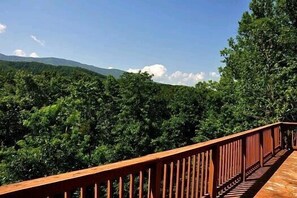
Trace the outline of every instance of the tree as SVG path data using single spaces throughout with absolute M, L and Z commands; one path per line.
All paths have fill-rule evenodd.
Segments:
M 115 160 L 124 159 L 139 156 L 153 152 L 154 148 L 153 140 L 160 134 L 158 126 L 161 122 L 162 106 L 160 106 L 156 97 L 158 90 L 157 85 L 152 81 L 150 76 L 146 73 L 131 74 L 125 73 L 119 80 L 119 92 L 120 98 L 119 103 L 120 107 L 120 111 L 117 117 L 118 121 L 111 133 L 116 134 L 115 141 Z
M 297 30 L 295 24 L 294 14 L 288 7 L 294 1 L 288 0 L 281 1 L 271 0 L 253 0 L 250 5 L 250 12 L 245 12 L 239 24 L 238 34 L 235 39 L 229 39 L 229 48 L 224 49 L 222 52 L 226 66 L 221 69 L 222 77 L 220 81 L 220 86 L 225 85 L 224 95 L 233 95 L 234 99 L 228 109 L 232 109 L 233 115 L 231 120 L 237 120 L 236 125 L 244 123 L 249 123 L 249 127 L 271 122 L 285 120 L 295 120 L 296 110 L 297 110 L 294 95 L 297 92 L 295 87 L 297 82 L 293 72 L 296 72 L 296 60 Z M 241 119 L 235 119 L 240 115 Z M 224 104 L 228 103 L 224 100 Z
M 161 129 L 162 133 L 158 138 L 159 143 L 156 149 L 159 150 L 165 150 L 179 147 L 187 145 L 193 143 L 193 139 L 197 130 L 203 115 L 205 102 L 204 96 L 199 93 L 198 90 L 192 87 L 180 87 L 175 93 L 173 97 L 169 102 L 168 107 L 169 114 L 169 118 L 163 121 Z

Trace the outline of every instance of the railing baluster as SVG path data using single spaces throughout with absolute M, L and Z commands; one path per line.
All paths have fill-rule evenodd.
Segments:
M 252 138 L 248 137 L 247 136 L 246 140 L 245 144 L 246 142 L 245 147 L 242 147 L 246 150 L 245 153 L 248 153 L 249 152 L 251 139 Z M 249 165 L 250 159 L 249 155 L 246 155 L 246 160 L 245 164 L 246 162 L 245 166 L 247 167 L 248 163 Z
M 221 176 L 220 175 L 222 166 L 221 168 L 222 164 L 221 163 L 221 158 L 218 158 L 220 159 L 216 162 L 219 163 L 216 165 L 218 165 L 217 169 L 218 167 L 217 180 L 217 186 L 221 185 L 220 184 Z M 218 155 L 221 156 L 222 155 L 221 152 L 221 148 L 218 144 L 217 146 L 218 148 L 217 149 Z M 213 154 L 214 154 L 212 151 L 212 156 L 213 158 Z M 210 162 L 210 167 L 211 165 L 211 160 Z M 212 161 L 212 158 L 211 159 Z
M 233 173 L 233 177 L 235 177 L 237 173 L 237 160 L 238 162 L 237 157 L 238 152 L 237 147 L 237 142 L 238 144 L 237 139 L 235 142 L 234 140 L 233 149 L 234 161 L 233 159 L 234 166 Z
M 242 181 L 246 181 L 246 144 L 247 138 L 248 137 L 244 136 L 242 138 L 242 145 L 241 143 L 242 149 L 241 147 L 242 152 L 241 167 L 242 167 L 241 169 L 242 177 Z
M 184 198 L 184 194 L 185 180 L 185 170 L 186 166 L 185 168 L 186 164 L 186 160 L 187 159 L 183 158 L 182 171 L 182 179 L 181 194 L 181 198 Z
M 259 134 L 259 139 L 260 137 L 259 142 L 260 142 L 259 144 L 259 148 L 260 152 L 259 150 L 260 158 L 260 166 L 263 167 L 264 163 L 264 156 L 263 152 L 264 154 L 263 143 L 265 144 L 265 147 L 267 142 L 265 141 L 263 141 L 264 131 L 260 131 Z
M 240 171 L 241 167 L 240 169 L 241 165 L 240 163 L 241 161 L 241 155 L 240 148 L 241 150 L 240 145 L 240 140 L 237 140 L 237 150 L 236 148 L 237 152 L 237 172 L 236 173 L 237 175 L 240 174 L 241 170 Z
M 226 156 L 225 145 L 223 145 L 221 146 L 222 152 L 222 164 L 221 179 L 221 183 L 222 185 L 225 181 L 226 163 Z
M 139 198 L 142 198 L 143 196 L 143 171 L 140 171 L 139 174 Z
M 224 182 L 227 182 L 229 178 L 228 177 L 229 163 L 229 154 L 228 150 L 229 152 L 228 145 L 227 143 L 225 146 L 225 168 L 224 173 L 225 171 L 225 175 L 224 178 L 225 176 Z
M 176 175 L 176 185 L 175 198 L 179 198 L 180 196 L 179 197 L 180 192 L 179 194 L 180 190 L 179 192 L 180 184 L 180 160 L 177 160 Z
M 81 187 L 80 190 L 80 198 L 85 198 L 86 196 L 86 187 Z
M 107 182 L 107 196 L 108 198 L 112 198 L 112 181 L 109 179 Z
M 209 163 L 209 160 L 208 162 L 209 158 L 210 151 L 206 151 L 205 154 L 206 154 L 205 165 L 205 172 L 204 187 L 204 192 L 206 195 L 208 188 L 207 190 L 208 184 L 208 171 L 209 165 L 208 167 Z
M 169 189 L 169 198 L 172 198 L 173 190 L 173 178 L 174 172 L 173 174 L 174 170 L 174 164 L 172 161 L 170 164 L 170 174 Z
M 230 142 L 229 145 L 229 150 L 230 158 L 229 173 L 229 181 L 232 177 L 232 173 L 233 165 L 233 152 L 232 148 L 233 142 Z
M 237 176 L 236 175 L 237 169 L 237 151 L 238 153 L 237 146 L 237 142 L 236 140 L 233 144 L 233 150 L 232 148 L 234 158 L 233 156 L 233 177 Z
M 99 183 L 95 183 L 94 186 L 94 198 L 99 198 L 100 194 L 99 196 L 100 193 L 98 192 L 100 191 L 99 188 L 99 186 L 100 188 Z
M 119 198 L 123 198 L 124 197 L 123 192 L 123 178 L 121 175 L 119 178 Z
M 129 179 L 130 177 L 129 191 L 129 197 L 132 198 L 133 198 L 134 190 L 134 175 L 132 174 L 130 174 Z
M 255 135 L 252 135 L 248 142 L 249 144 L 249 149 L 247 151 L 247 156 L 249 160 L 247 164 L 247 168 L 249 168 L 253 162 L 256 155 L 255 152 L 256 150 L 255 149 L 254 138 L 255 140 Z
M 229 176 L 229 180 L 232 179 L 233 175 L 233 167 L 234 169 L 233 165 L 234 167 L 233 160 L 234 157 L 233 152 L 233 142 L 228 143 L 230 144 L 230 150 L 229 148 L 230 156 L 230 162 L 229 173 L 230 171 Z
M 204 185 L 203 187 L 204 183 L 204 171 L 205 167 L 204 160 L 204 154 L 206 153 L 202 152 L 201 155 L 202 160 L 201 173 L 201 180 L 200 193 L 200 197 L 201 197 L 204 195 L 203 192 L 204 194 L 203 189 Z
M 194 154 L 192 164 L 192 178 L 191 193 L 191 198 L 194 198 L 195 192 L 195 171 L 196 165 L 195 167 L 196 163 L 196 157 Z
M 188 162 L 187 166 L 188 164 L 187 173 L 187 187 L 186 194 L 186 198 L 189 198 L 190 194 L 190 187 L 191 173 L 191 156 L 189 156 L 188 158 Z
M 166 189 L 167 185 L 167 164 L 164 164 L 163 169 L 164 170 L 163 173 L 163 189 L 162 193 L 163 191 L 163 196 L 161 197 L 165 198 L 166 197 L 166 193 L 167 187 Z
M 230 155 L 231 157 L 230 148 L 230 144 L 229 142 L 226 146 L 227 150 L 226 149 L 227 153 L 227 167 L 225 171 L 226 171 L 226 181 L 229 181 L 230 177 L 230 158 L 231 160 Z
M 147 193 L 147 198 L 150 198 L 151 196 L 151 182 L 152 184 L 151 179 L 151 168 L 149 168 L 148 171 L 148 180 L 147 184 L 148 182 Z
M 198 198 L 199 196 L 199 186 L 200 178 L 199 180 L 200 174 L 200 153 L 198 153 L 197 165 L 196 170 L 197 174 L 196 181 L 196 187 L 195 191 L 196 189 L 196 194 L 195 198 Z
M 64 193 L 64 198 L 71 198 L 71 192 L 67 191 L 65 192 Z
M 250 165 L 250 167 L 252 167 L 257 163 L 259 162 L 260 164 L 260 135 L 259 137 L 260 133 L 259 131 L 258 133 L 253 136 L 254 137 L 253 140 L 253 148 L 254 148 L 253 152 L 250 153 L 251 156 L 253 156 L 253 159 Z M 264 144 L 263 147 L 264 149 Z
M 239 167 L 238 163 L 238 161 L 239 155 L 238 157 L 239 153 L 238 146 L 239 143 L 237 139 L 234 143 L 234 150 L 233 148 L 234 154 L 234 171 L 233 175 L 236 176 L 237 176 L 238 172 L 238 165 Z

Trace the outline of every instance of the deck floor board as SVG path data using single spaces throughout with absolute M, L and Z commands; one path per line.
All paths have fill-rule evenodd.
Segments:
M 290 155 L 268 181 L 261 189 L 256 195 L 255 197 L 260 198 L 270 198 L 274 197 L 285 198 L 297 198 L 297 151 L 293 151 Z
M 285 150 L 282 150 L 273 157 L 265 163 L 263 167 L 259 168 L 248 177 L 245 182 L 240 183 L 226 194 L 218 197 L 229 197 L 227 198 L 236 197 L 244 197 L 249 198 L 253 197 L 262 198 L 272 198 L 277 197 L 284 198 L 288 197 L 289 198 L 297 197 L 296 191 L 297 189 L 297 151 L 293 152 Z M 283 183 L 288 187 L 291 194 L 284 193 L 288 191 L 286 188 L 282 189 Z M 292 176 L 288 178 L 286 173 L 289 173 Z M 288 186 L 289 181 L 291 181 L 291 185 Z M 270 189 L 275 188 L 274 192 Z M 281 176 L 283 179 L 278 178 Z M 275 185 L 273 187 L 270 185 Z M 290 171 L 288 172 L 288 168 Z

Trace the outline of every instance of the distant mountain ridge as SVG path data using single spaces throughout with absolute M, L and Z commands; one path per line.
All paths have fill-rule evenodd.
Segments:
M 8 56 L 0 53 L 0 60 L 7 61 L 27 62 L 36 62 L 53 65 L 56 66 L 67 66 L 78 67 L 82 68 L 95 72 L 99 74 L 106 75 L 111 75 L 115 77 L 115 78 L 119 78 L 125 71 L 124 71 L 117 69 L 109 69 L 101 68 L 91 65 L 89 65 L 74 61 L 60 58 L 49 57 L 43 58 L 24 57 L 16 56 Z

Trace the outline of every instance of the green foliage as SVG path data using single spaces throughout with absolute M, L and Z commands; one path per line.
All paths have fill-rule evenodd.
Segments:
M 55 67 L 38 63 L 6 62 L 0 62 L 0 81 L 1 85 L 0 102 L 0 129 L 1 143 L 0 162 L 1 184 L 2 184 L 55 174 L 144 155 L 156 151 L 173 148 L 191 143 L 203 111 L 203 101 L 195 88 L 185 87 L 164 86 L 153 82 L 150 75 L 146 73 L 131 74 L 125 73 L 119 80 L 111 76 L 103 78 L 99 75 L 77 68 Z
M 158 101 L 157 97 L 158 90 L 158 86 L 152 81 L 150 76 L 146 73 L 142 74 L 129 74 L 127 73 L 122 76 L 119 81 L 119 94 L 120 98 L 119 103 L 120 110 L 117 116 L 118 121 L 112 131 L 115 134 L 117 134 L 117 138 L 115 138 L 115 160 L 130 158 L 132 153 L 132 157 L 139 156 L 153 152 L 154 145 L 152 144 L 152 140 L 158 136 L 160 132 L 158 128 L 162 120 L 161 114 L 162 112 L 162 107 Z
M 237 37 L 229 39 L 229 47 L 224 49 L 221 53 L 224 58 L 225 67 L 220 69 L 221 74 L 221 78 L 219 82 L 212 91 L 216 99 L 221 104 L 216 104 L 212 101 L 208 102 L 212 107 L 207 109 L 205 118 L 201 123 L 200 130 L 197 134 L 209 131 L 213 132 L 213 136 L 207 136 L 213 138 L 232 133 L 245 129 L 277 121 L 296 121 L 297 105 L 295 97 L 296 91 L 297 47 L 297 42 L 296 9 L 292 8 L 296 1 L 288 0 L 252 0 L 250 7 L 250 11 L 244 13 L 240 22 Z

